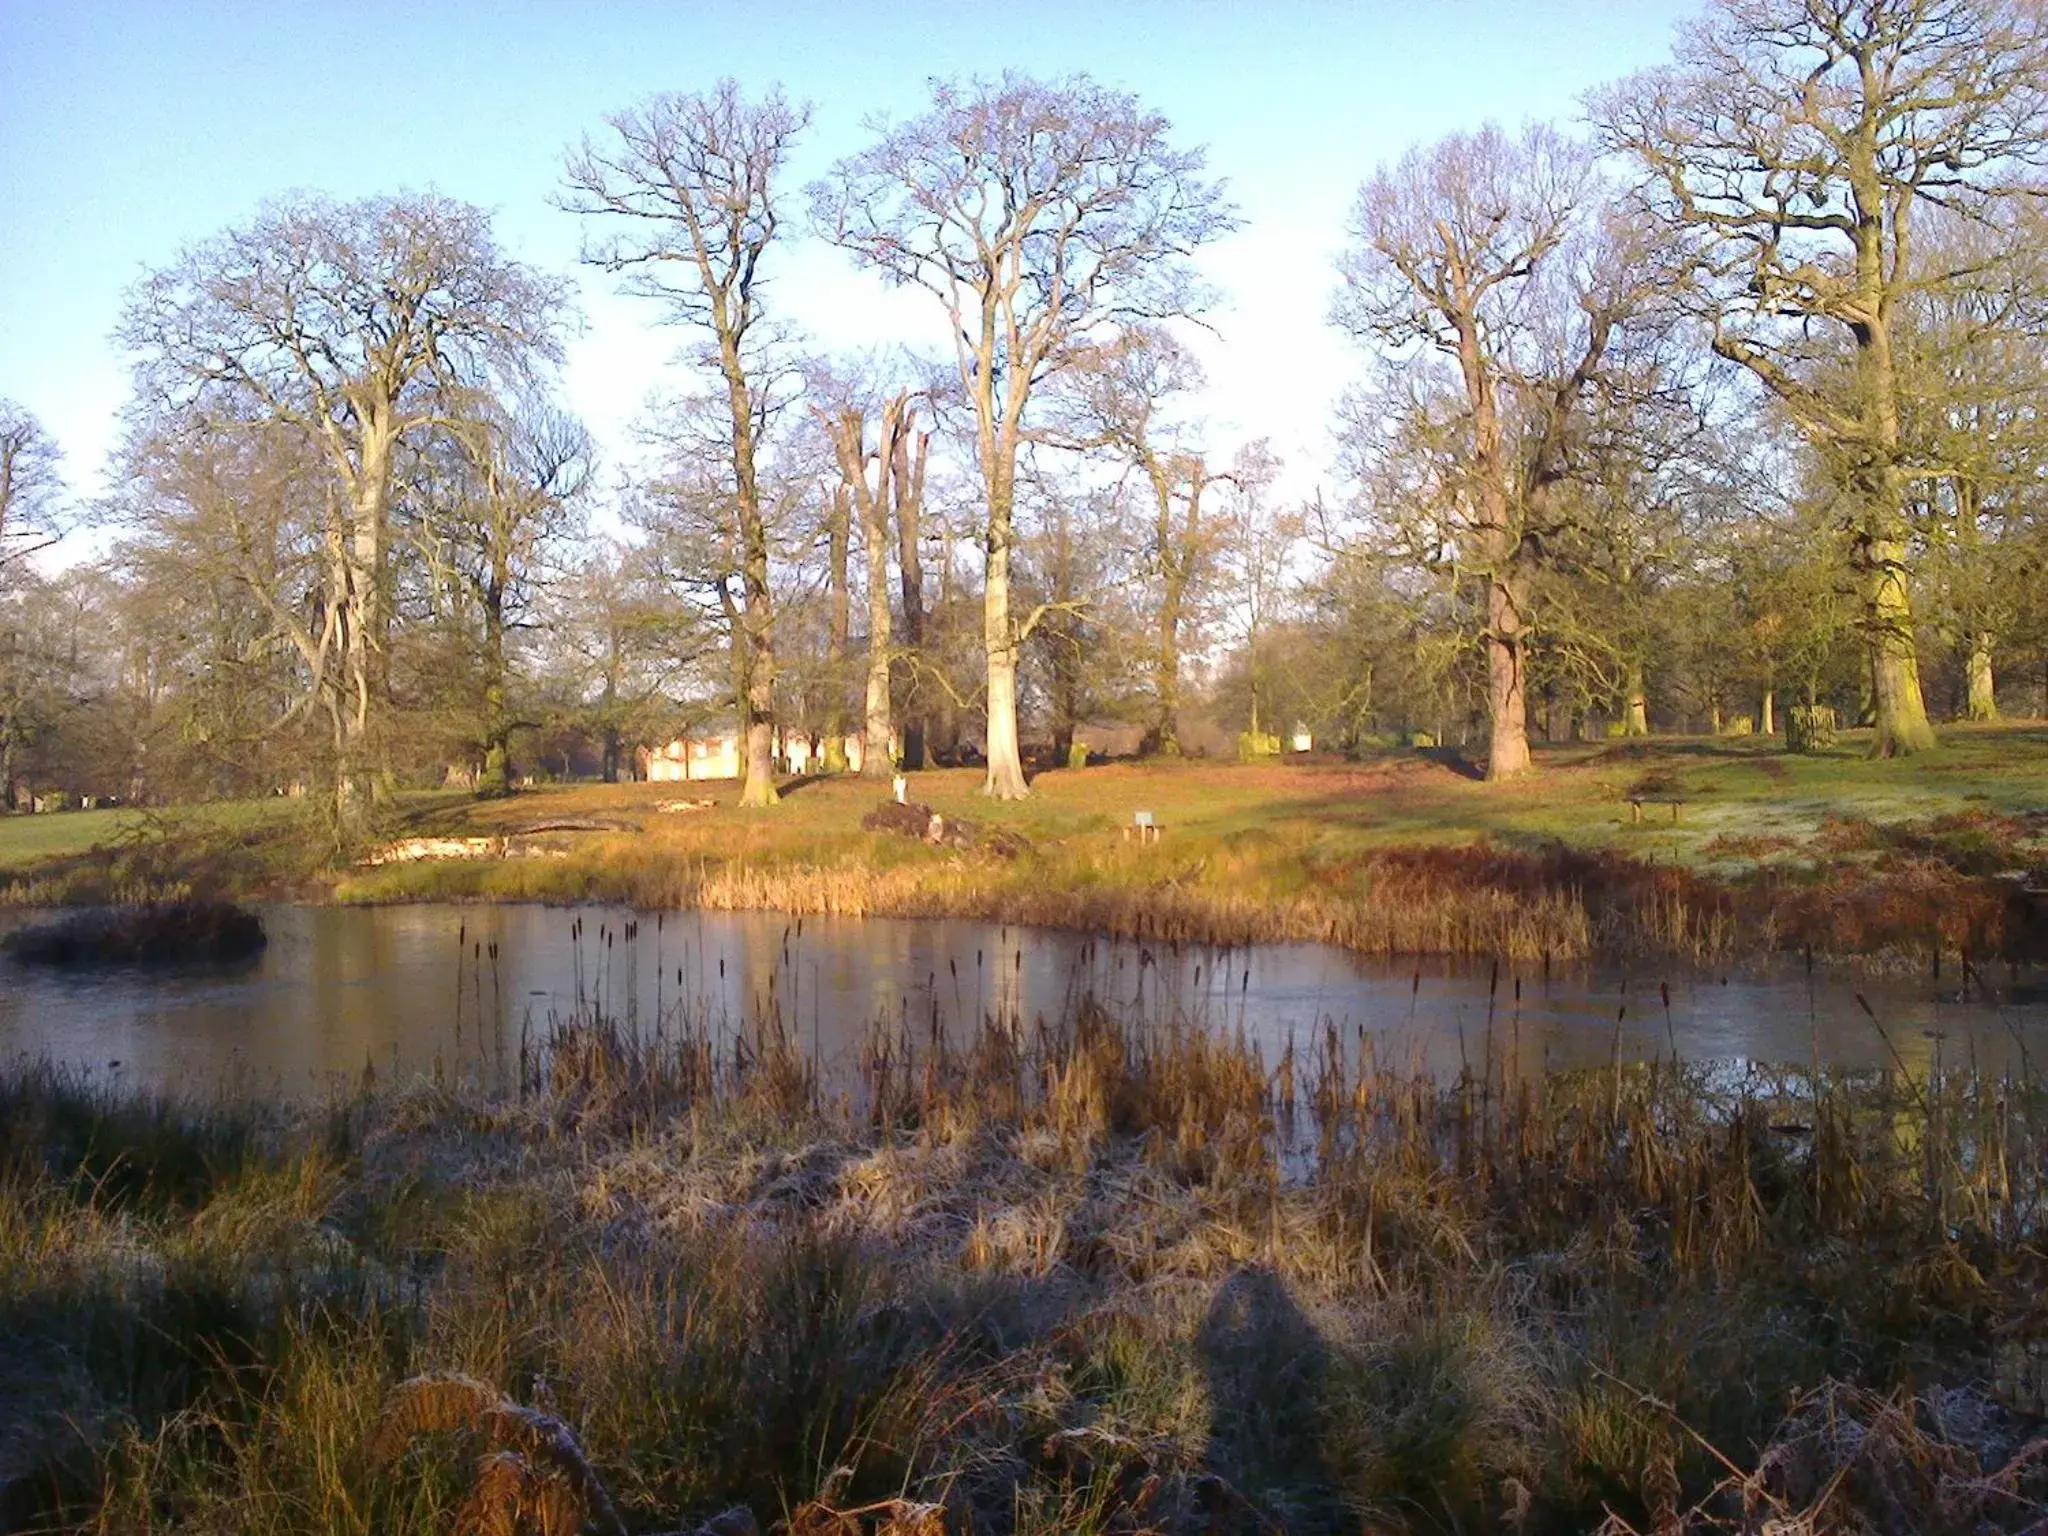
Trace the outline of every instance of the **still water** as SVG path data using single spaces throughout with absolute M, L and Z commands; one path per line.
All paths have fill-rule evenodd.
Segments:
M 199 1094 L 228 1088 L 272 1094 L 311 1095 L 373 1067 L 380 1077 L 441 1071 L 489 1080 L 517 1058 L 521 1037 L 585 1002 L 649 1031 L 686 1025 L 727 1037 L 773 1017 L 832 1068 L 850 1063 L 872 1025 L 957 1035 L 985 1018 L 1060 1021 L 1091 996 L 1133 1027 L 1201 1026 L 1242 1032 L 1275 1055 L 1290 1037 L 1303 1046 L 1334 1023 L 1352 1050 L 1368 1042 L 1379 1060 L 1449 1072 L 1492 1056 L 1522 1071 L 1569 1065 L 1676 1052 L 1695 1059 L 1883 1064 L 1975 1059 L 1988 1070 L 2048 1059 L 2048 1002 L 2001 972 L 1960 992 L 1955 974 L 1879 983 L 1789 969 L 1740 975 L 1390 962 L 1316 945 L 1263 945 L 1227 950 L 1123 941 L 961 920 L 791 919 L 778 914 L 637 913 L 611 908 L 409 906 L 375 909 L 266 907 L 269 946 L 257 961 L 229 971 L 55 973 L 0 959 L 0 1060 L 49 1057 L 111 1081 Z

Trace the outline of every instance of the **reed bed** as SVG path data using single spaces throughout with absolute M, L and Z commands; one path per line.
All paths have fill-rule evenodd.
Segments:
M 1104 830 L 1028 846 L 1022 854 L 932 849 L 873 833 L 696 826 L 593 840 L 552 859 L 463 860 L 396 866 L 343 876 L 334 889 L 342 900 L 606 900 L 649 909 L 770 910 L 795 915 L 953 917 L 1220 946 L 1313 940 L 1371 954 L 1495 958 L 1520 964 L 1605 957 L 1710 965 L 1786 952 L 1923 965 L 1932 951 L 2022 962 L 2048 957 L 2048 910 L 2009 879 L 1980 869 L 1969 840 L 1947 861 L 1914 844 L 1849 855 L 1821 848 L 1812 867 L 1761 866 L 1742 874 L 1715 874 L 1557 842 L 1346 848 L 1302 826 L 1190 835 L 1153 845 L 1126 845 Z
M 1436 1080 L 1335 1029 L 1269 1054 L 1221 1031 L 1121 1027 L 1086 1001 L 1059 1022 L 992 1019 L 964 1042 L 902 1018 L 872 1027 L 850 1075 L 822 1076 L 797 1029 L 770 1013 L 737 1032 L 583 1007 L 528 1039 L 497 1090 L 456 1082 L 367 1085 L 309 1111 L 267 1114 L 111 1097 L 50 1069 L 18 1071 L 0 1095 L 0 1524 L 65 1531 L 832 1533 L 1313 1531 L 2025 1531 L 2048 1516 L 2039 1219 L 2048 1188 L 2048 1084 L 1951 1060 L 1874 1072 L 1651 1061 L 1517 1079 L 1507 1041 L 1480 1042 L 1466 1071 Z

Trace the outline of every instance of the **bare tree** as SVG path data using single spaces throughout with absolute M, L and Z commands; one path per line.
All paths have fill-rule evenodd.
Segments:
M 1200 389 L 1203 380 L 1198 362 L 1168 333 L 1158 326 L 1134 326 L 1074 370 L 1070 380 L 1076 445 L 1107 450 L 1140 478 L 1149 505 L 1142 569 L 1155 589 L 1151 653 L 1152 717 L 1147 734 L 1152 747 L 1166 757 L 1181 755 L 1178 723 L 1183 653 L 1200 608 L 1220 570 L 1223 528 L 1204 512 L 1204 494 L 1231 476 L 1212 471 L 1203 453 L 1185 443 L 1166 416 L 1176 398 Z
M 60 451 L 35 416 L 14 402 L 0 398 L 0 567 L 54 544 L 60 533 L 60 502 L 63 492 Z
M 1001 81 L 935 85 L 931 111 L 883 131 L 872 147 L 839 163 L 812 191 L 814 219 L 830 238 L 894 282 L 923 286 L 944 304 L 950 323 L 961 384 L 972 410 L 985 505 L 983 625 L 987 683 L 988 765 L 985 793 L 1009 800 L 1026 795 L 1018 731 L 1017 671 L 1020 648 L 1044 610 L 1019 618 L 1011 607 L 1017 467 L 1033 391 L 1120 324 L 1191 313 L 1203 304 L 1186 258 L 1235 224 L 1218 186 L 1202 177 L 1203 155 L 1170 148 L 1166 120 L 1083 76 L 1049 84 L 1008 74 Z
M 845 745 L 847 730 L 846 691 L 846 665 L 851 625 L 849 572 L 852 513 L 850 489 L 843 484 L 835 484 L 825 497 L 825 530 L 827 553 L 827 653 L 824 673 L 828 696 L 825 713 L 822 764 L 826 773 L 844 773 L 847 768 Z
M 1962 667 L 1964 718 L 1986 722 L 1997 718 L 1996 657 L 2012 638 L 2040 572 L 2028 536 L 2040 513 L 2037 491 L 2048 446 L 2043 427 L 2044 366 L 2048 366 L 2048 256 L 2043 256 L 2041 212 L 2027 199 L 1989 218 L 1938 217 L 1916 239 L 1919 266 L 1948 279 L 1913 295 L 1898 316 L 1894 353 L 1899 371 L 1903 452 L 1918 478 L 1908 503 L 1924 541 L 1924 572 L 1931 580 L 1931 616 L 1951 641 Z
M 1487 776 L 1498 781 L 1529 771 L 1526 649 L 1533 584 L 1555 521 L 1573 435 L 1586 397 L 1601 373 L 1617 325 L 1641 300 L 1632 266 L 1600 239 L 1587 151 L 1541 126 L 1512 139 L 1491 125 L 1474 135 L 1454 135 L 1379 171 L 1360 193 L 1335 318 L 1356 338 L 1382 347 L 1407 389 L 1391 416 L 1411 447 L 1433 462 L 1427 493 L 1415 506 L 1431 514 L 1432 527 L 1415 540 L 1485 586 L 1484 638 L 1491 731 Z
M 764 261 L 779 231 L 778 177 L 810 114 L 772 90 L 758 102 L 746 101 L 735 82 L 725 79 L 709 95 L 662 95 L 606 119 L 612 134 L 601 145 L 588 137 L 565 158 L 563 207 L 597 220 L 605 232 L 586 243 L 585 260 L 624 278 L 627 291 L 662 302 L 672 319 L 702 337 L 694 361 L 716 379 L 725 407 L 727 491 L 736 528 L 732 638 L 746 758 L 741 804 L 768 807 L 780 798 L 774 779 L 775 659 L 768 520 L 760 464 L 781 372 L 780 336 L 765 307 Z
M 1687 294 L 1710 328 L 1714 351 L 1746 369 L 1783 403 L 1844 489 L 1874 675 L 1877 755 L 1913 753 L 1936 745 L 1921 691 L 1908 578 L 1908 534 L 1896 331 L 1904 299 L 1949 275 L 1916 267 L 1916 216 L 1929 203 L 1977 215 L 2042 154 L 2048 119 L 2048 38 L 2039 6 L 2008 0 L 1715 0 L 1707 17 L 1684 33 L 1675 63 L 1598 92 L 1590 105 L 1608 146 L 1633 158 L 1645 174 L 1640 206 L 1692 260 Z M 1831 366 L 1845 348 L 1848 368 Z
M 895 730 L 891 697 L 892 621 L 888 577 L 892 529 L 905 530 L 913 562 L 930 434 L 918 431 L 916 395 L 904 388 L 887 394 L 876 413 L 854 385 L 828 385 L 831 403 L 815 407 L 830 436 L 844 489 L 852 500 L 862 525 L 868 613 L 868 658 L 865 690 L 863 776 L 888 779 L 895 770 L 890 745 Z M 870 414 L 879 415 L 871 447 L 868 424 Z
M 1222 515 L 1225 558 L 1235 597 L 1234 624 L 1242 644 L 1248 700 L 1248 728 L 1253 737 L 1262 734 L 1263 644 L 1282 607 L 1295 554 L 1305 535 L 1304 519 L 1299 511 L 1275 506 L 1273 492 L 1283 464 L 1266 439 L 1260 439 L 1244 446 L 1235 457 L 1227 488 L 1230 494 Z
M 524 620 L 550 547 L 566 535 L 594 469 L 594 446 L 581 422 L 542 398 L 509 410 L 495 402 L 483 402 L 454 428 L 468 474 L 452 515 L 426 530 L 426 551 L 476 607 L 483 765 L 478 790 L 492 794 L 510 793 L 510 740 L 516 724 L 508 698 L 512 672 L 507 633 Z
M 482 210 L 437 196 L 405 196 L 342 204 L 307 197 L 269 207 L 251 224 L 187 251 L 176 264 L 144 280 L 127 302 L 121 335 L 140 355 L 137 384 L 145 406 L 186 407 L 231 429 L 263 418 L 301 431 L 320 453 L 337 487 L 328 617 L 335 633 L 315 658 L 345 673 L 347 698 L 335 783 L 339 801 L 361 804 L 387 692 L 391 519 L 394 466 L 401 441 L 446 422 L 456 398 L 557 355 L 566 301 L 561 284 L 501 255 Z
M 339 782 L 355 763 L 352 733 L 361 717 L 363 677 L 338 661 L 352 589 L 347 512 L 322 448 L 306 428 L 265 418 L 235 422 L 193 406 L 134 416 L 122 456 L 116 507 L 136 532 L 129 559 L 155 567 L 156 579 L 237 592 L 255 608 L 250 622 L 221 625 L 209 670 L 250 694 L 252 678 L 282 670 L 288 680 L 274 717 L 254 723 L 266 736 L 289 738 L 301 724 L 311 725 L 322 748 L 305 767 L 337 778 L 331 803 L 338 840 L 353 837 L 360 801 Z
M 693 712 L 691 699 L 676 690 L 711 648 L 711 640 L 683 607 L 668 598 L 648 553 L 603 538 L 588 549 L 582 561 L 550 595 L 553 617 L 547 632 L 555 643 L 555 664 L 564 671 L 563 683 L 578 706 L 573 713 L 593 727 L 599 739 L 604 781 L 618 780 L 629 740 L 651 738 Z
M 907 420 L 890 442 L 901 610 L 901 638 L 897 651 L 907 665 L 891 670 L 906 677 L 907 708 L 901 712 L 902 766 L 911 771 L 926 767 L 927 708 L 923 698 L 931 686 L 924 678 L 927 615 L 921 542 L 926 464 L 931 435 Z M 869 581 L 881 567 L 871 555 Z

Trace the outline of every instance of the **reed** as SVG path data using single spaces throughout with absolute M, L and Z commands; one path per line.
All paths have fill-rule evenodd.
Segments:
M 1020 856 L 930 849 L 874 834 L 809 824 L 764 829 L 715 822 L 589 840 L 552 859 L 467 860 L 394 866 L 343 875 L 333 887 L 340 900 L 609 900 L 652 909 L 773 910 L 797 915 L 955 917 L 1192 943 L 1321 942 L 1372 954 L 1494 957 L 1523 963 L 1605 956 L 1709 964 L 1785 951 L 1923 963 L 1931 949 L 2021 961 L 2048 956 L 2048 925 L 2014 882 L 1983 870 L 1982 838 L 1973 824 L 1936 834 L 1880 828 L 1846 852 L 1823 836 L 1809 850 L 1814 862 L 1708 871 L 1550 839 L 1513 847 L 1486 840 L 1404 846 L 1349 846 L 1297 825 L 1224 833 L 1195 831 L 1154 845 L 1125 845 L 1100 828 L 1035 844 Z
M 1137 1531 L 2023 1530 L 2048 1515 L 2048 1441 L 2041 1438 L 2040 1210 L 2048 1191 L 2048 1084 L 1951 1060 L 1875 1072 L 1658 1061 L 1522 1076 L 1488 1043 L 1455 1078 L 1431 1079 L 1333 1028 L 1269 1055 L 1226 1034 L 1170 1025 L 1124 1029 L 1086 1000 L 1057 1022 L 991 1018 L 964 1040 L 898 1020 L 874 1026 L 846 1071 L 825 1075 L 772 1007 L 738 1031 L 583 1007 L 530 1038 L 502 1092 L 460 1082 L 376 1087 L 288 1116 L 97 1097 L 57 1073 L 18 1075 L 1 1090 L 0 1334 L 17 1343 L 0 1378 L 0 1513 L 24 1528 L 105 1531 L 786 1531 L 791 1533 Z

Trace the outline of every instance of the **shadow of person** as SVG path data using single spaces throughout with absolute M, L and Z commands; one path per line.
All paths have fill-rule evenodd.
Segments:
M 1212 1531 L 1348 1533 L 1361 1529 L 1357 1520 L 1345 1507 L 1332 1478 L 1325 1451 L 1326 1380 L 1330 1364 L 1328 1344 L 1270 1267 L 1255 1265 L 1239 1268 L 1218 1288 L 1197 1337 L 1212 1402 L 1206 1468 L 1245 1500 L 1209 1499 Z

